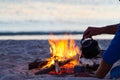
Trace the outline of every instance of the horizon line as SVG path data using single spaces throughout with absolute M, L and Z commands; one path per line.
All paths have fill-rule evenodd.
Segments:
M 75 35 L 79 34 L 83 34 L 83 31 L 45 31 L 47 32 L 43 31 L 35 31 L 31 32 L 33 31 L 28 32 L 24 32 L 20 31 L 22 32 L 0 32 L 0 36 L 9 35 L 50 35 L 48 34 L 59 35 L 70 34 Z

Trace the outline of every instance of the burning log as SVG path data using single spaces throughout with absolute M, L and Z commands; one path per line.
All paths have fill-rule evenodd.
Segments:
M 33 62 L 29 63 L 28 68 L 30 70 L 37 68 L 41 68 L 49 62 L 47 61 L 42 61 L 41 59 L 37 59 Z
M 39 71 L 35 73 L 35 75 L 44 74 L 45 74 L 55 69 L 56 65 L 54 64 L 49 67 L 44 68 Z M 58 61 L 59 66 L 62 66 L 68 63 L 73 60 L 75 59 L 73 58 L 69 58 L 71 59 L 68 59 L 64 61 Z

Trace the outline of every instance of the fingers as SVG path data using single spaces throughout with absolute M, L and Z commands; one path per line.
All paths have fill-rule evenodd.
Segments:
M 91 38 L 92 37 L 91 33 L 90 33 L 83 35 L 84 40 L 86 38 Z
M 86 31 L 83 33 L 83 37 L 84 39 L 87 38 L 91 38 L 92 36 L 92 30 L 89 26 Z
M 102 28 L 92 27 L 88 27 L 84 33 L 83 34 L 83 39 L 87 38 L 91 38 L 93 36 L 97 35 L 102 34 Z
M 87 35 L 82 38 L 86 39 L 84 38 L 89 38 L 93 37 L 89 34 L 90 35 Z

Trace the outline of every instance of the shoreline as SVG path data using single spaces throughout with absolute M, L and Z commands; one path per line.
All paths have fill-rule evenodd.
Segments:
M 45 31 L 47 32 L 43 31 L 45 32 L 38 31 L 40 32 L 35 31 L 37 32 L 32 31 L 34 32 L 0 32 L 0 36 L 11 35 L 11 36 L 14 35 L 47 35 L 51 34 L 58 35 L 70 34 L 75 35 L 79 34 L 83 34 L 83 31 L 56 31 L 58 32 L 52 31 Z
M 83 35 L 81 34 L 71 35 L 73 34 L 68 35 L 70 34 L 67 34 L 63 35 L 53 35 L 55 36 L 54 38 L 52 34 L 52 38 L 51 35 L 14 35 L 10 36 L 12 35 L 0 36 L 0 40 L 42 40 L 55 39 L 70 39 L 81 40 Z M 113 39 L 114 35 L 99 35 L 97 36 L 93 36 L 93 39 L 104 40 L 109 40 Z

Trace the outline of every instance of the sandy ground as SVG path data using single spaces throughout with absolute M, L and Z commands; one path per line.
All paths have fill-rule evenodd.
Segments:
M 31 74 L 33 73 L 28 70 L 28 64 L 29 62 L 33 62 L 36 59 L 46 59 L 44 58 L 49 57 L 49 45 L 47 40 L 0 40 L 0 80 L 95 80 L 98 78 L 82 77 L 75 77 L 71 76 L 63 77 L 57 77 L 49 75 L 37 75 Z M 110 42 L 109 40 L 98 40 L 99 44 L 100 42 L 101 49 L 106 49 L 108 46 Z M 79 46 L 79 40 L 78 40 L 76 42 Z M 106 77 L 108 78 L 104 78 L 107 80 L 108 80 L 109 77 Z

